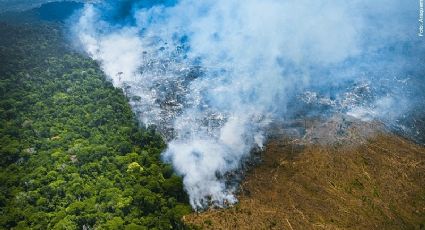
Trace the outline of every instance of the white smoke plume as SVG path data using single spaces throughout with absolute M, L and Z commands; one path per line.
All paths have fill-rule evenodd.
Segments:
M 393 50 L 403 44 L 419 44 L 416 49 L 423 51 L 423 45 L 415 33 L 415 4 L 395 0 L 370 2 L 365 0 L 348 1 L 312 0 L 182 0 L 178 1 L 163 1 L 158 4 L 148 4 L 144 1 L 124 1 L 126 7 L 121 7 L 122 3 L 107 2 L 96 4 L 87 4 L 74 24 L 74 34 L 79 43 L 92 58 L 99 61 L 104 71 L 116 87 L 121 87 L 131 99 L 131 103 L 139 119 L 147 125 L 156 125 L 168 139 L 168 147 L 164 154 L 164 159 L 172 163 L 177 173 L 183 176 L 185 188 L 189 195 L 191 205 L 198 210 L 212 204 L 219 206 L 236 202 L 233 188 L 226 186 L 225 174 L 239 168 L 242 158 L 246 158 L 254 147 L 262 147 L 266 138 L 267 128 L 273 120 L 283 119 L 285 115 L 291 113 L 290 102 L 300 93 L 307 89 L 327 91 L 332 88 L 338 88 L 337 97 L 341 97 L 340 88 L 345 89 L 346 84 L 377 77 L 379 81 L 370 80 L 373 85 L 391 74 L 401 78 L 412 62 L 417 59 L 418 52 Z M 394 99 L 389 94 L 372 101 L 370 105 L 378 104 L 379 115 L 359 113 L 366 105 L 359 103 L 344 107 L 347 113 L 364 117 L 378 117 L 394 108 Z

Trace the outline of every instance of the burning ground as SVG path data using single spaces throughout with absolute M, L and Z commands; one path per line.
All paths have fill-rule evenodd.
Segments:
M 422 116 L 424 105 L 424 58 L 425 42 L 416 36 L 416 5 L 395 0 L 368 1 L 362 0 L 346 2 L 298 0 L 201 1 L 183 0 L 147 1 L 113 1 L 109 0 L 88 4 L 71 21 L 73 43 L 99 64 L 114 86 L 122 89 L 130 100 L 132 108 L 141 123 L 154 126 L 166 138 L 167 148 L 162 154 L 163 160 L 173 165 L 175 172 L 183 177 L 183 183 L 193 210 L 203 210 L 212 205 L 221 207 L 238 202 L 233 193 L 236 187 L 228 185 L 227 175 L 239 170 L 242 163 L 254 149 L 263 147 L 275 122 L 282 123 L 305 117 L 330 117 L 339 113 L 349 115 L 363 121 L 379 120 L 392 129 L 412 139 L 423 139 L 423 133 L 415 119 Z M 310 134 L 313 139 L 327 133 Z

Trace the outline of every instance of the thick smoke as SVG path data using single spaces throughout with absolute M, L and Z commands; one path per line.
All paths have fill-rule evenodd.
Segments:
M 412 1 L 380 0 L 371 2 L 364 0 L 349 1 L 311 0 L 207 0 L 203 1 L 181 0 L 176 1 L 121 1 L 86 5 L 73 27 L 78 42 L 91 57 L 100 62 L 104 71 L 116 87 L 121 87 L 129 98 L 135 112 L 146 125 L 156 125 L 168 140 L 168 149 L 163 153 L 164 159 L 172 163 L 176 171 L 183 176 L 185 188 L 195 209 L 203 208 L 211 204 L 220 206 L 236 202 L 231 186 L 226 186 L 226 174 L 237 169 L 253 148 L 262 148 L 267 134 L 267 129 L 274 121 L 284 119 L 310 107 L 305 114 L 324 113 L 320 106 L 306 106 L 312 103 L 323 104 L 332 112 L 343 112 L 363 120 L 380 119 L 390 122 L 395 122 L 412 108 L 413 95 L 419 100 L 418 90 L 408 84 L 424 83 L 417 77 L 423 74 L 424 41 L 417 34 L 418 6 Z

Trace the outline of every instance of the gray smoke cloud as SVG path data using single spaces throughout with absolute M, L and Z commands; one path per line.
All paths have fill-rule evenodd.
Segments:
M 378 119 L 394 121 L 411 109 L 411 95 L 417 92 L 405 83 L 422 72 L 424 43 L 416 34 L 418 9 L 415 3 L 395 0 L 380 1 L 281 0 L 207 0 L 203 1 L 181 0 L 151 4 L 141 1 L 125 1 L 125 7 L 117 3 L 110 2 L 86 5 L 73 25 L 74 35 L 79 45 L 94 59 L 100 62 L 103 70 L 116 87 L 124 89 L 137 116 L 145 125 L 156 125 L 168 140 L 168 148 L 163 154 L 165 160 L 172 163 L 177 173 L 183 176 L 185 188 L 189 195 L 191 205 L 198 210 L 212 204 L 219 206 L 235 203 L 234 188 L 226 185 L 225 174 L 239 168 L 242 160 L 247 157 L 253 148 L 262 148 L 267 136 L 268 127 L 276 120 L 281 120 L 308 103 L 324 103 L 334 111 L 343 112 L 363 120 Z

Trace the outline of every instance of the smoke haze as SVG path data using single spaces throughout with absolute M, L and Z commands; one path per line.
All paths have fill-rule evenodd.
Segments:
M 253 148 L 262 148 L 267 136 L 267 128 L 275 121 L 287 119 L 303 110 L 303 114 L 344 113 L 363 120 L 379 119 L 399 128 L 401 119 L 406 118 L 411 110 L 418 107 L 423 108 L 424 40 L 417 36 L 418 7 L 415 1 L 380 0 L 371 2 L 364 0 L 348 1 L 312 0 L 211 0 L 149 1 L 128 1 L 111 1 L 86 5 L 73 24 L 73 33 L 78 44 L 94 59 L 100 62 L 103 70 L 116 87 L 121 87 L 129 98 L 132 106 L 139 119 L 146 125 L 155 125 L 168 140 L 168 148 L 163 154 L 165 160 L 172 163 L 177 173 L 183 176 L 185 188 L 189 195 L 191 204 L 196 210 L 212 205 L 222 206 L 236 202 L 232 186 L 226 185 L 225 174 L 239 168 L 242 160 L 248 156 Z M 412 130 L 403 126 L 408 131 Z

